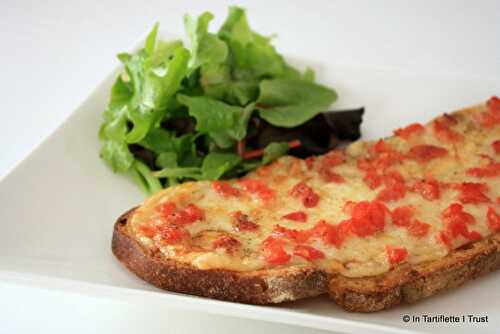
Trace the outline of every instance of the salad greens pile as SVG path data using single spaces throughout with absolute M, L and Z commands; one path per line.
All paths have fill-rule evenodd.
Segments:
M 244 9 L 230 6 L 228 16 L 216 34 L 208 30 L 213 14 L 206 12 L 196 18 L 185 16 L 184 23 L 189 43 L 187 48 L 181 40 L 165 41 L 157 39 L 158 23 L 147 36 L 144 47 L 135 53 L 122 53 L 117 56 L 124 66 L 124 72 L 118 76 L 112 87 L 110 101 L 103 114 L 104 120 L 98 133 L 102 141 L 101 156 L 115 172 L 131 174 L 146 192 L 151 193 L 186 180 L 214 180 L 224 177 L 234 177 L 270 162 L 287 152 L 294 144 L 283 141 L 273 141 L 262 147 L 252 146 L 249 138 L 259 131 L 259 125 L 265 124 L 283 130 L 298 127 L 328 108 L 337 98 L 335 91 L 314 82 L 314 72 L 309 69 L 302 73 L 288 64 L 271 43 L 271 39 L 250 30 Z

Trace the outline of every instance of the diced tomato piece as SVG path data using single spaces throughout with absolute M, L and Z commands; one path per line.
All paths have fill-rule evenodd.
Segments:
M 343 212 L 350 215 L 352 214 L 352 211 L 356 203 L 352 201 L 346 201 L 343 208 Z
M 487 203 L 492 201 L 483 193 L 489 190 L 487 184 L 480 183 L 465 182 L 454 186 L 456 190 L 460 191 L 459 199 L 463 204 L 472 203 L 476 204 L 479 203 Z
M 497 140 L 492 143 L 492 147 L 496 154 L 500 154 L 500 140 Z
M 167 202 L 160 204 L 160 205 L 157 209 L 159 212 L 163 217 L 167 217 L 171 215 L 175 212 L 177 208 L 175 203 L 171 202 Z
M 372 152 L 378 154 L 386 152 L 390 152 L 393 150 L 392 147 L 387 144 L 383 139 L 379 139 L 371 148 Z
M 204 219 L 204 211 L 200 208 L 194 204 L 188 204 L 184 209 L 184 210 L 189 218 L 189 222 L 195 222 L 195 221 Z
M 316 207 L 319 202 L 320 199 L 319 195 L 313 192 L 310 193 L 303 197 L 303 203 L 304 207 L 309 208 L 311 208 Z
M 430 201 L 435 200 L 440 198 L 440 183 L 435 180 L 429 179 L 431 180 L 420 180 L 414 183 L 411 189 L 414 193 L 415 192 L 419 193 L 423 198 Z
M 177 244 L 189 237 L 189 236 L 188 232 L 183 229 L 178 227 L 165 224 L 159 226 L 159 233 L 162 241 L 163 241 L 168 244 Z
M 375 167 L 379 170 L 384 170 L 391 166 L 402 162 L 405 158 L 405 156 L 401 153 L 396 151 L 392 151 L 390 152 L 386 152 L 381 154 L 374 159 L 373 163 Z
M 500 112 L 500 98 L 499 98 L 496 96 L 492 96 L 487 102 L 486 104 L 488 109 L 494 112 Z
M 491 230 L 495 232 L 499 230 L 500 230 L 500 215 L 491 207 L 489 207 L 487 213 L 487 218 L 488 224 Z
M 357 162 L 357 167 L 365 172 L 363 180 L 370 189 L 375 189 L 385 182 L 391 182 L 394 172 L 387 173 L 386 170 L 391 166 L 404 160 L 405 156 L 403 154 L 396 151 L 382 140 L 381 140 L 371 147 L 371 153 L 373 156 L 367 159 L 359 159 Z M 381 196 L 385 197 L 386 193 Z M 392 195 L 386 194 L 390 197 Z M 385 176 L 389 175 L 388 178 Z
M 467 170 L 467 174 L 471 175 L 472 176 L 480 178 L 487 177 L 495 177 L 500 176 L 500 162 L 494 162 L 492 161 L 487 165 L 483 167 L 479 167 L 473 168 Z
M 245 179 L 239 181 L 244 190 L 251 193 L 255 193 L 260 199 L 264 201 L 268 201 L 274 199 L 275 195 L 275 192 L 264 183 L 258 180 L 252 179 Z
M 179 219 L 180 218 L 178 222 L 186 225 L 191 224 L 204 218 L 204 213 L 200 208 L 193 204 L 190 204 L 186 206 L 182 212 L 182 215 L 179 215 Z
M 219 248 L 223 249 L 228 253 L 232 253 L 241 245 L 240 241 L 235 238 L 232 236 L 227 235 L 223 235 L 214 240 L 214 241 L 212 245 L 213 249 L 217 249 Z
M 382 202 L 376 201 L 369 202 L 367 201 L 357 202 L 352 211 L 352 218 L 350 223 L 351 231 L 358 236 L 362 237 L 371 235 L 384 230 L 386 219 L 386 215 L 389 211 Z
M 368 170 L 365 174 L 363 180 L 367 186 L 371 189 L 375 189 L 379 187 L 383 183 L 384 179 L 382 175 L 380 175 L 374 170 Z
M 262 248 L 264 257 L 267 263 L 274 265 L 279 265 L 287 263 L 290 260 L 291 256 L 286 252 L 284 248 L 285 242 L 282 240 L 277 239 L 271 236 L 263 240 Z
M 390 264 L 392 265 L 396 265 L 402 262 L 407 258 L 408 254 L 408 252 L 406 248 L 402 247 L 386 246 L 386 250 Z
M 475 121 L 483 127 L 486 128 L 491 128 L 499 124 L 500 124 L 500 100 L 498 97 L 494 96 L 487 101 L 487 111 L 483 112 L 479 114 L 475 117 Z
M 273 230 L 272 234 L 277 237 L 284 237 L 293 240 L 297 242 L 304 242 L 308 240 L 311 235 L 311 231 L 306 229 L 304 230 L 289 229 L 280 225 L 276 225 Z
M 394 130 L 394 134 L 406 140 L 415 135 L 420 134 L 424 131 L 424 127 L 419 123 L 413 123 L 403 128 L 401 128 Z
M 497 196 L 496 203 L 499 204 L 500 204 L 500 195 L 498 198 Z
M 340 175 L 334 172 L 330 169 L 326 167 L 324 167 L 319 169 L 319 173 L 323 180 L 327 182 L 337 183 L 341 183 L 345 182 L 345 179 Z
M 318 194 L 317 194 L 308 186 L 303 182 L 300 182 L 294 186 L 290 192 L 291 196 L 297 198 L 301 199 L 304 206 L 304 207 L 309 208 L 316 207 L 319 202 L 320 198 Z
M 321 163 L 324 167 L 331 168 L 341 164 L 344 162 L 345 158 L 344 152 L 340 150 L 332 150 L 323 156 L 322 159 Z
M 403 178 L 399 172 L 391 171 L 384 176 L 384 182 L 385 188 L 380 191 L 377 195 L 377 200 L 385 202 L 397 200 L 404 198 L 406 194 L 406 186 Z
M 233 187 L 230 183 L 223 181 L 216 181 L 212 182 L 212 187 L 216 192 L 224 197 L 237 197 L 240 195 L 240 191 L 236 188 Z
M 149 238 L 153 238 L 157 233 L 158 232 L 157 229 L 149 224 L 145 223 L 147 224 L 141 224 L 139 227 L 139 232 L 145 236 Z
M 430 160 L 442 157 L 447 155 L 448 151 L 444 148 L 432 145 L 417 145 L 412 147 L 409 151 L 408 156 L 409 158 L 421 163 L 429 162 Z
M 383 189 L 377 194 L 377 200 L 383 201 L 384 202 L 395 201 L 401 199 L 405 196 L 406 192 L 406 188 L 404 184 L 400 183 L 396 183 L 390 186 L 387 186 Z
M 471 241 L 477 241 L 481 239 L 482 238 L 481 234 L 476 231 L 467 231 L 466 238 Z
M 327 223 L 325 220 L 320 220 L 315 224 L 311 230 L 312 237 L 313 236 L 315 236 L 324 239 L 325 235 L 330 231 L 334 232 L 335 228 L 335 226 Z
M 301 211 L 295 211 L 297 212 L 292 212 L 283 216 L 282 218 L 294 221 L 301 222 L 306 222 L 307 220 L 307 215 L 305 212 Z
M 428 233 L 430 229 L 430 225 L 426 223 L 424 223 L 418 220 L 416 220 L 408 226 L 408 233 L 413 236 L 418 238 L 422 238 L 426 236 Z
M 301 257 L 307 260 L 312 261 L 319 259 L 323 259 L 326 255 L 321 251 L 317 249 L 310 246 L 304 245 L 298 245 L 294 247 L 294 252 L 293 250 L 294 255 Z
M 255 231 L 259 229 L 259 225 L 254 222 L 250 220 L 248 215 L 244 214 L 240 211 L 237 211 L 231 214 L 234 220 L 233 223 L 235 226 L 235 230 L 245 232 L 250 231 Z
M 379 171 L 382 171 L 393 165 L 401 162 L 405 158 L 403 154 L 395 150 L 384 142 L 380 140 L 374 147 L 373 151 L 375 155 L 370 161 L 371 167 Z M 382 145 L 379 143 L 385 143 Z
M 375 168 L 373 165 L 371 160 L 369 159 L 358 159 L 357 162 L 357 167 L 361 170 L 367 172 L 367 171 L 371 171 L 376 172 Z
M 380 140 L 370 148 L 370 153 L 371 157 L 364 159 L 358 159 L 357 164 L 358 168 L 366 172 L 370 171 L 378 173 L 381 173 L 387 169 L 387 168 L 404 160 L 405 156 L 401 153 L 395 150 L 383 140 Z
M 306 185 L 305 182 L 299 182 L 291 189 L 290 194 L 293 197 L 297 198 L 301 198 L 308 193 L 311 192 L 311 188 Z
M 350 221 L 344 221 L 336 225 L 327 224 L 324 220 L 320 220 L 311 230 L 312 235 L 318 237 L 322 239 L 324 243 L 334 245 L 338 249 L 347 237 L 349 233 L 350 229 Z
M 340 223 L 336 225 L 336 235 L 334 239 L 331 238 L 331 235 L 329 239 L 330 242 L 338 247 L 342 246 L 341 245 L 345 240 L 348 236 L 351 231 L 351 220 L 345 220 L 340 222 Z
M 403 183 L 405 182 L 403 176 L 397 171 L 389 171 L 384 177 L 384 183 Z
M 436 238 L 438 240 L 436 241 L 443 243 L 446 247 L 451 249 L 452 247 L 452 242 L 450 236 L 444 231 L 440 231 Z
M 459 141 L 463 139 L 463 136 L 457 132 L 450 128 L 450 123 L 449 118 L 442 118 L 435 120 L 433 123 L 433 130 L 436 137 L 440 140 L 442 140 L 448 142 L 455 142 Z
M 467 224 L 474 224 L 475 220 L 473 216 L 463 210 L 463 206 L 462 205 L 457 203 L 454 203 L 447 207 L 443 212 L 441 217 L 454 220 L 459 220 L 463 221 Z
M 409 206 L 400 206 L 402 207 L 395 208 L 391 214 L 392 218 L 392 223 L 397 226 L 407 227 L 410 226 L 412 215 L 413 217 L 413 208 Z
M 315 157 L 317 156 L 311 156 L 307 158 L 304 161 L 308 169 L 308 170 L 312 170 L 314 166 L 314 164 L 317 158 Z
M 184 225 L 191 224 L 195 222 L 204 218 L 204 213 L 202 209 L 193 204 L 188 204 L 185 208 L 181 210 L 177 209 L 176 204 L 171 202 L 167 202 L 160 205 L 158 209 L 163 218 L 169 223 L 176 225 Z
M 443 211 L 442 216 L 447 231 L 452 238 L 456 238 L 460 235 L 470 240 L 477 240 L 477 233 L 471 232 L 468 229 L 468 225 L 475 224 L 475 218 L 470 214 L 464 211 L 463 210 L 463 206 L 457 203 L 453 203 L 448 208 Z
M 468 230 L 467 227 L 464 222 L 460 221 L 457 221 L 452 224 L 449 224 L 447 227 L 450 232 L 452 237 L 456 237 L 460 235 L 464 236 L 464 237 L 468 234 Z

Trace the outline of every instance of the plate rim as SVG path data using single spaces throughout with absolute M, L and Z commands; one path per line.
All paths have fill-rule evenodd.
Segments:
M 340 317 L 301 313 L 293 310 L 229 302 L 159 290 L 146 290 L 105 284 L 32 273 L 0 269 L 0 280 L 5 283 L 31 288 L 44 288 L 50 290 L 115 300 L 125 301 L 161 303 L 165 306 L 180 309 L 186 311 L 198 311 L 210 314 L 265 321 L 276 323 L 330 331 L 334 330 L 349 333 L 389 333 L 400 334 L 425 333 L 418 330 L 355 320 L 344 319 Z M 10 178 L 19 167 L 28 162 L 31 156 L 40 149 L 70 121 L 77 111 L 81 109 L 89 100 L 93 98 L 105 84 L 110 81 L 123 66 L 118 62 L 107 74 L 96 83 L 90 91 L 66 114 L 54 124 L 52 129 L 35 144 L 26 155 L 5 169 L 0 176 L 0 188 L 4 186 L 6 180 Z M 128 50 L 135 51 L 143 44 L 148 32 L 144 32 L 138 40 Z M 178 36 L 170 33 L 166 30 L 160 29 L 160 37 L 178 38 Z M 400 73 L 403 69 L 392 71 Z M 468 76 L 462 79 L 472 79 Z M 335 306 L 333 300 L 331 306 Z

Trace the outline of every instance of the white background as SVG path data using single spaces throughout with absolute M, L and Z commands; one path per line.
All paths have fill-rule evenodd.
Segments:
M 217 26 L 226 13 L 226 2 L 218 1 L 81 1 L 22 1 L 0 0 L 0 36 L 2 43 L 0 55 L 0 177 L 6 173 L 59 125 L 117 63 L 115 54 L 133 46 L 156 21 L 160 21 L 163 30 L 182 35 L 182 15 L 187 12 L 197 14 L 209 9 L 218 17 L 212 25 Z M 276 46 L 288 55 L 319 61 L 332 58 L 338 63 L 367 65 L 379 68 L 391 68 L 411 72 L 446 74 L 480 78 L 498 78 L 500 74 L 500 1 L 272 1 L 237 1 L 248 9 L 251 26 L 263 33 L 277 33 Z M 110 332 L 133 333 L 137 332 L 160 333 L 199 332 L 208 333 L 302 333 L 302 329 L 267 323 L 169 310 L 146 310 L 132 305 L 104 299 L 0 283 L 0 332 L 11 333 L 65 333 Z M 320 331 L 306 330 L 312 334 Z

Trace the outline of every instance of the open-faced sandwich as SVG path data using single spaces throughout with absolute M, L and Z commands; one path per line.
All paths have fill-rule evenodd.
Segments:
M 358 141 L 341 150 L 333 150 L 326 154 L 305 159 L 285 156 L 239 179 L 190 182 L 159 191 L 139 206 L 122 215 L 115 224 L 112 248 L 117 258 L 136 275 L 162 289 L 231 301 L 259 304 L 279 303 L 328 293 L 338 305 L 350 311 L 370 312 L 380 310 L 405 302 L 413 302 L 457 286 L 500 267 L 500 145 L 500 99 L 494 97 L 483 104 L 440 116 L 425 125 L 411 124 L 394 131 L 394 136 L 376 141 Z

